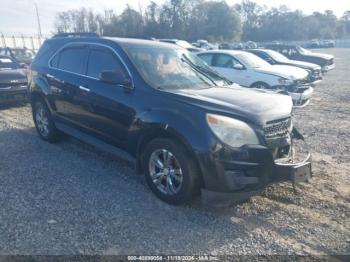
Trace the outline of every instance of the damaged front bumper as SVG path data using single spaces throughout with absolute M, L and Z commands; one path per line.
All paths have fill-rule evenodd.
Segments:
M 323 68 L 322 66 L 322 72 L 325 72 L 323 73 L 328 72 L 332 70 L 335 69 L 335 64 L 333 63 L 334 64 L 324 66 Z
M 280 93 L 285 94 L 291 96 L 293 102 L 294 108 L 302 108 L 307 106 L 310 102 L 310 100 L 314 92 L 314 90 L 311 84 L 302 84 L 304 85 L 294 86 L 296 85 L 288 86 L 276 86 L 273 88 L 280 91 Z
M 209 188 L 202 189 L 202 200 L 205 204 L 216 205 L 226 205 L 226 203 L 239 203 L 244 201 L 251 197 L 260 193 L 269 185 L 287 181 L 292 182 L 294 187 L 297 183 L 308 182 L 312 176 L 312 158 L 309 152 L 305 153 L 305 157 L 301 160 L 295 161 L 292 156 L 281 159 L 274 159 L 270 149 L 263 146 L 246 146 L 244 149 L 249 160 L 241 161 L 217 160 L 221 163 L 218 166 L 222 173 L 221 180 L 225 185 L 223 190 L 212 190 Z M 304 140 L 301 134 L 294 128 L 293 133 L 294 139 L 300 140 Z M 295 147 L 289 149 L 295 153 Z
M 294 91 L 289 91 L 288 93 L 292 98 L 294 106 L 294 108 L 302 108 L 306 106 L 310 103 L 310 100 L 314 91 L 314 89 L 310 86 L 304 86 L 299 88 L 298 88 Z

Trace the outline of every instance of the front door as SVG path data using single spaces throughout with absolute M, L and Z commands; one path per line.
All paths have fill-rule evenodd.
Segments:
M 243 86 L 249 86 L 249 84 L 247 80 L 247 71 L 245 67 L 237 60 L 231 56 L 226 54 L 215 54 L 215 55 L 212 62 L 212 66 L 214 70 L 215 70 L 221 75 L 225 77 L 233 82 Z M 236 68 L 240 67 L 240 69 Z M 238 65 L 238 67 L 235 66 Z
M 123 147 L 127 139 L 127 135 L 132 124 L 136 113 L 132 107 L 133 87 L 125 87 L 114 84 L 104 82 L 100 80 L 100 76 L 103 71 L 117 70 L 123 72 L 128 78 L 129 76 L 125 67 L 119 58 L 116 52 L 108 47 L 97 45 L 90 45 L 88 64 L 86 74 L 89 79 L 89 85 L 86 87 L 90 90 L 88 94 L 89 100 L 88 114 L 89 116 L 89 128 L 101 136 L 107 141 L 113 142 L 121 147 Z

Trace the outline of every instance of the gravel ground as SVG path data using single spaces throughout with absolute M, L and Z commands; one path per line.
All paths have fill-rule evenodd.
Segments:
M 309 106 L 295 113 L 297 124 L 305 135 L 313 151 L 315 177 L 310 184 L 299 185 L 297 194 L 293 194 L 291 185 L 287 183 L 270 187 L 262 195 L 254 197 L 244 204 L 217 209 L 201 206 L 199 199 L 189 206 L 175 207 L 166 205 L 152 195 L 141 176 L 137 176 L 130 164 L 70 138 L 54 145 L 45 143 L 38 138 L 32 123 L 30 108 L 25 106 L 0 110 L 0 254 L 177 254 L 211 254 L 215 255 L 238 254 L 350 254 L 350 73 L 350 49 L 330 49 L 324 51 L 336 55 L 337 68 L 326 75 L 325 81 L 316 87 L 314 98 Z

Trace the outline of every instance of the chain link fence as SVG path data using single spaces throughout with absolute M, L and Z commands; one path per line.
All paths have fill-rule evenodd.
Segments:
M 8 47 L 13 48 L 20 47 L 24 47 L 31 50 L 36 51 L 39 49 L 42 44 L 47 38 L 48 37 L 30 36 L 26 36 L 22 35 L 18 36 L 13 35 L 11 36 L 0 34 L 0 47 Z

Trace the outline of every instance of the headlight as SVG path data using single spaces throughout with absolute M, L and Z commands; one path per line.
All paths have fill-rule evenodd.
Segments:
M 292 82 L 294 81 L 283 78 L 279 78 L 281 79 L 278 79 L 279 84 L 282 85 L 290 85 L 294 83 Z
M 254 145 L 260 144 L 257 136 L 253 129 L 247 124 L 241 121 L 231 118 L 223 116 L 211 114 L 207 114 L 207 122 L 209 126 L 216 136 L 224 143 L 230 146 L 235 147 L 240 147 L 247 144 L 256 144 Z

